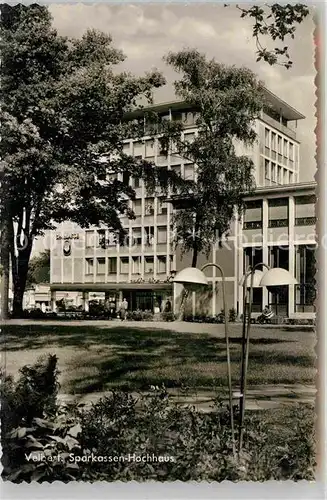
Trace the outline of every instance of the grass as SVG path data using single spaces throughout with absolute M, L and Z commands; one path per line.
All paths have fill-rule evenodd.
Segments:
M 156 328 L 155 324 L 124 324 L 116 323 L 92 325 L 83 322 L 78 325 L 68 324 L 21 324 L 17 325 L 8 323 L 2 327 L 5 372 L 15 376 L 23 365 L 34 363 L 40 355 L 51 353 L 58 355 L 59 361 L 61 392 L 74 394 L 85 394 L 117 388 L 131 390 L 141 390 L 148 389 L 150 385 L 160 385 L 164 383 L 167 388 L 181 388 L 186 386 L 198 389 L 212 389 L 217 386 L 226 387 L 226 355 L 223 325 L 217 325 L 172 323 Z M 248 385 L 267 384 L 313 384 L 315 375 L 315 332 L 308 330 L 292 330 L 285 328 L 269 328 L 259 327 L 252 330 L 248 378 Z M 239 362 L 240 355 L 241 325 L 230 325 L 232 372 L 233 382 L 238 384 L 240 367 Z

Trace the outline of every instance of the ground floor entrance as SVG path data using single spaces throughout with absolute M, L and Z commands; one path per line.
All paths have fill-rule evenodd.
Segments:
M 169 297 L 169 293 L 165 290 L 155 290 L 157 291 L 140 289 L 141 290 L 129 290 L 123 291 L 123 296 L 127 301 L 129 305 L 129 309 L 134 311 L 137 310 L 146 311 L 150 311 L 156 313 L 163 312 L 165 306 Z

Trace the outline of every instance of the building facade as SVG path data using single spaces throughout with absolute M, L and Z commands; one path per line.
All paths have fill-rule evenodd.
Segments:
M 181 255 L 174 245 L 173 211 L 179 208 L 162 196 L 149 197 L 141 180 L 121 174 L 119 179 L 135 188 L 136 198 L 130 202 L 135 215 L 134 221 L 122 217 L 122 223 L 128 234 L 124 245 L 119 245 L 115 234 L 105 227 L 83 230 L 73 224 L 64 224 L 51 234 L 51 295 L 54 309 L 57 292 L 68 291 L 80 292 L 81 303 L 87 310 L 89 297 L 95 293 L 102 293 L 104 297 L 119 304 L 126 297 L 130 309 L 147 309 L 162 312 L 167 300 L 171 301 L 175 310 L 179 307 L 180 288 L 172 282 L 175 273 L 190 264 L 190 255 Z M 314 184 L 299 184 L 300 154 L 294 124 L 304 116 L 267 91 L 267 99 L 270 105 L 255 123 L 258 140 L 253 148 L 245 150 L 236 144 L 239 153 L 251 156 L 255 165 L 256 194 L 248 200 L 244 220 L 233 223 L 230 236 L 221 248 L 213 248 L 210 260 L 219 262 L 223 267 L 226 275 L 228 300 L 230 305 L 241 313 L 242 291 L 238 283 L 247 264 L 260 258 L 271 265 L 281 265 L 288 251 L 288 266 L 303 279 L 307 279 L 296 263 L 311 258 L 302 249 L 297 253 L 304 240 L 311 245 L 315 243 L 314 230 Z M 126 140 L 124 150 L 128 154 L 155 162 L 159 166 L 174 170 L 187 179 L 193 179 L 197 171 L 193 164 L 171 154 L 162 156 L 158 141 L 145 135 L 142 140 Z M 184 103 L 176 102 L 153 107 L 155 111 L 165 119 L 182 121 L 184 125 L 184 141 L 192 141 L 197 133 L 196 121 L 197 113 Z M 277 302 L 272 304 L 278 313 L 293 315 L 313 314 L 312 306 L 304 304 L 306 292 L 293 289 L 279 294 Z M 199 306 L 206 308 L 208 314 L 215 314 L 221 310 L 221 292 L 219 288 L 219 278 L 208 269 L 208 277 L 212 282 L 212 293 L 192 304 L 193 309 Z M 255 291 L 255 307 L 259 309 L 262 305 L 272 301 L 267 291 Z M 279 239 L 288 250 L 283 252 L 275 249 Z M 198 268 L 207 261 L 207 256 L 199 255 Z M 305 217 L 306 209 L 310 215 Z M 306 231 L 310 237 L 307 241 Z

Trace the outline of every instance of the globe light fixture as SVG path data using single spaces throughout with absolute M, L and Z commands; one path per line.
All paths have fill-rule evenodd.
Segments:
M 283 268 L 278 267 L 276 268 L 272 268 L 263 274 L 260 284 L 260 286 L 265 286 L 269 287 L 278 286 L 289 285 L 293 285 L 297 284 L 297 280 L 291 274 L 289 271 Z
M 190 291 L 194 291 L 198 289 L 202 285 L 206 286 L 209 284 L 207 278 L 203 272 L 203 271 L 197 268 L 192 267 L 184 268 L 184 269 L 177 273 L 173 280 L 176 283 L 182 284 L 186 290 Z
M 256 269 L 254 272 L 253 281 L 253 288 L 257 288 L 262 286 L 261 283 L 262 278 L 264 274 L 264 272 L 260 270 Z M 249 277 L 251 276 L 251 272 L 250 272 L 246 275 L 247 274 L 243 275 L 243 276 L 239 282 L 239 285 L 243 286 L 246 281 L 247 283 Z M 249 286 L 249 284 L 246 285 Z
M 222 267 L 215 263 L 208 263 L 201 268 L 201 270 L 193 267 L 188 267 L 177 273 L 172 282 L 178 283 L 183 285 L 187 293 L 191 291 L 195 291 L 204 286 L 210 285 L 209 284 L 208 280 L 203 271 L 209 267 L 213 267 L 218 270 L 222 278 L 222 294 L 224 315 L 225 333 L 227 368 L 227 372 L 229 392 L 230 419 L 232 438 L 233 453 L 235 457 L 234 425 L 233 404 L 233 399 L 230 354 L 229 340 L 228 325 L 228 312 L 226 302 L 226 291 L 225 276 Z M 184 294 L 184 301 L 186 297 Z

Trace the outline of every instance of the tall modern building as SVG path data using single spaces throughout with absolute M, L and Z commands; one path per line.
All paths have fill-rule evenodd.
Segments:
M 250 150 L 236 145 L 238 153 L 250 155 L 255 165 L 255 179 L 257 187 L 255 194 L 247 199 L 247 207 L 242 221 L 236 221 L 232 224 L 231 233 L 222 248 L 213 248 L 209 260 L 222 264 L 227 278 L 227 296 L 230 307 L 242 312 L 242 290 L 239 281 L 247 264 L 262 260 L 273 266 L 286 267 L 297 276 L 300 285 L 282 290 L 275 301 L 265 289 L 255 291 L 255 306 L 259 312 L 269 302 L 280 315 L 311 317 L 314 313 L 313 298 L 315 227 L 315 184 L 299 184 L 300 158 L 300 145 L 296 136 L 297 121 L 304 118 L 302 114 L 267 90 L 266 95 L 268 105 L 255 124 L 258 141 Z M 120 180 L 130 184 L 135 189 L 136 199 L 130 203 L 136 218 L 132 220 L 122 217 L 122 224 L 127 229 L 128 237 L 124 245 L 120 246 L 114 234 L 104 227 L 84 230 L 73 224 L 65 224 L 52 233 L 51 252 L 51 283 L 52 303 L 55 308 L 56 291 L 79 291 L 85 308 L 94 293 L 103 292 L 104 296 L 119 303 L 125 296 L 131 309 L 162 310 L 167 299 L 172 302 L 177 312 L 179 304 L 180 288 L 172 283 L 173 274 L 190 264 L 190 255 L 181 256 L 179 249 L 174 249 L 172 219 L 173 213 L 178 207 L 162 196 L 148 197 L 141 179 L 120 175 Z M 173 154 L 166 156 L 161 154 L 158 140 L 145 135 L 141 140 L 126 140 L 124 147 L 125 153 L 154 162 L 159 166 L 174 170 L 186 179 L 193 179 L 195 172 L 194 165 Z M 152 107 L 163 119 L 183 121 L 184 127 L 184 141 L 192 141 L 197 133 L 196 119 L 198 113 L 184 102 L 172 102 Z M 208 314 L 217 314 L 222 308 L 219 279 L 211 269 L 207 274 L 213 285 L 206 298 L 197 301 L 196 307 L 205 308 Z M 199 268 L 208 259 L 201 254 L 198 263 Z

